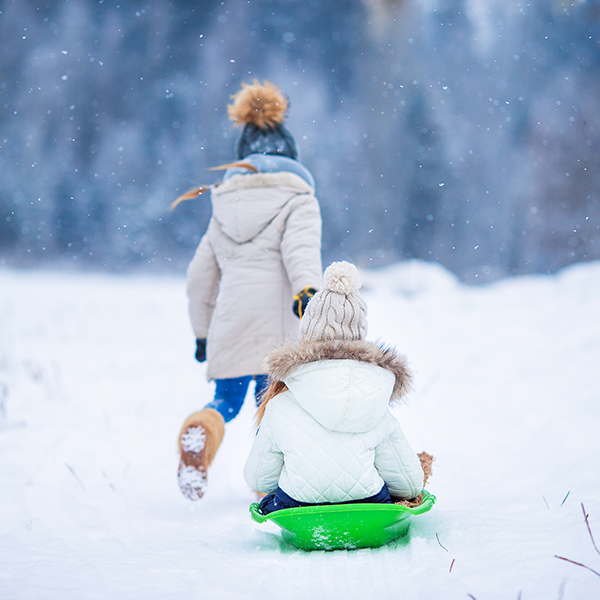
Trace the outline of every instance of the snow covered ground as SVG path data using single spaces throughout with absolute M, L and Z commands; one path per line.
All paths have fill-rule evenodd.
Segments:
M 371 550 L 308 553 L 283 546 L 277 528 L 253 523 L 246 512 L 253 496 L 240 475 L 252 437 L 253 408 L 249 399 L 239 417 L 227 427 L 225 440 L 209 475 L 209 491 L 197 504 L 182 498 L 176 484 L 176 439 L 181 421 L 211 398 L 212 386 L 204 380 L 205 367 L 193 360 L 194 342 L 186 315 L 185 281 L 179 278 L 132 278 L 0 270 L 0 599 L 230 599 L 465 599 L 583 599 L 600 597 L 600 575 L 555 557 L 561 555 L 600 572 L 600 555 L 595 551 L 581 511 L 584 503 L 592 532 L 600 539 L 600 263 L 578 264 L 554 276 L 519 277 L 483 287 L 466 287 L 437 265 L 409 262 L 378 272 L 364 273 L 364 294 L 370 309 L 370 338 L 384 340 L 406 354 L 417 376 L 409 404 L 395 409 L 415 450 L 426 450 L 437 458 L 428 488 L 439 499 L 432 512 L 414 519 L 409 541 Z

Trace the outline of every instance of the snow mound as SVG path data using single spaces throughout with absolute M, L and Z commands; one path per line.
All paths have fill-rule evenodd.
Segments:
M 365 289 L 385 289 L 391 293 L 398 294 L 406 298 L 413 298 L 432 293 L 437 294 L 455 292 L 461 285 L 459 279 L 442 265 L 438 263 L 416 260 L 408 260 L 382 269 L 362 271 L 361 275 Z
M 178 435 L 185 418 L 211 401 L 215 385 L 206 381 L 205 366 L 194 361 L 194 340 L 190 329 L 184 279 L 110 277 L 0 270 L 0 599 L 89 600 L 262 599 L 286 596 L 290 600 L 327 597 L 354 600 L 403 597 L 423 600 L 593 598 L 600 596 L 598 578 L 577 563 L 598 571 L 599 561 L 586 526 L 600 537 L 600 480 L 598 476 L 600 409 L 597 372 L 600 361 L 600 262 L 578 264 L 553 275 L 515 277 L 484 286 L 467 286 L 435 262 L 408 261 L 379 271 L 362 271 L 371 334 L 405 354 L 415 375 L 411 403 L 393 409 L 413 450 L 428 452 L 436 458 L 427 488 L 438 499 L 434 509 L 411 523 L 410 541 L 372 550 L 306 553 L 285 547 L 278 530 L 252 523 L 247 508 L 257 497 L 243 482 L 243 466 L 253 440 L 255 405 L 250 393 L 238 417 L 227 424 L 224 440 L 208 472 L 182 468 L 179 482 L 196 503 L 183 497 L 178 486 Z M 203 441 L 192 436 L 183 443 L 197 450 Z

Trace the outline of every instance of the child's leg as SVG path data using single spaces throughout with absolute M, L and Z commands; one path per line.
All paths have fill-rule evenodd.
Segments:
M 311 504 L 299 501 L 296 500 L 283 491 L 282 489 L 278 487 L 275 492 L 264 497 L 260 502 L 260 511 L 264 514 L 268 514 L 275 511 L 289 508 L 293 508 L 307 506 L 311 506 Z
M 246 375 L 245 377 L 224 379 L 217 379 L 214 399 L 204 408 L 211 408 L 219 412 L 224 418 L 225 422 L 229 422 L 237 416 L 241 409 L 252 377 Z
M 213 460 L 222 440 L 224 433 L 224 420 L 221 414 L 212 408 L 206 408 L 189 416 L 182 427 L 179 437 L 180 463 L 178 470 L 178 482 L 183 495 L 192 500 L 196 500 L 202 497 L 206 489 L 207 477 L 207 470 Z
M 206 488 L 207 478 L 207 468 L 212 462 L 224 435 L 224 425 L 237 416 L 243 404 L 252 376 L 216 380 L 215 398 L 202 410 L 191 415 L 185 422 L 180 434 L 179 440 L 180 454 L 181 458 L 178 473 L 179 486 L 184 496 L 192 500 L 196 500 L 202 497 Z M 256 393 L 258 398 L 266 384 L 266 376 L 257 376 Z M 258 378 L 264 378 L 265 382 L 261 379 L 259 384 Z

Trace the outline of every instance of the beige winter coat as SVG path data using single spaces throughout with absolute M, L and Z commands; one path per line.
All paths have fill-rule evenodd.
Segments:
M 311 187 L 299 176 L 289 172 L 234 175 L 212 191 L 212 218 L 188 268 L 188 290 L 190 318 L 196 338 L 207 338 L 208 379 L 232 378 L 263 373 L 262 360 L 269 351 L 284 340 L 297 337 L 299 322 L 292 312 L 293 295 L 308 287 L 320 289 L 322 276 L 321 253 L 321 216 L 318 202 Z

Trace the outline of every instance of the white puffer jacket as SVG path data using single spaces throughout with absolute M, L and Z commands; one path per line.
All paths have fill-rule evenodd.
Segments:
M 322 277 L 321 252 L 321 216 L 318 202 L 310 185 L 299 175 L 290 172 L 235 174 L 211 192 L 213 212 L 209 225 L 188 268 L 188 290 L 190 318 L 196 338 L 207 338 L 208 378 L 230 378 L 263 373 L 262 360 L 267 353 L 284 340 L 298 337 L 298 320 L 292 312 L 293 296 L 309 286 L 320 290 Z
M 341 502 L 366 498 L 379 492 L 385 482 L 393 496 L 409 499 L 416 497 L 423 489 L 423 473 L 419 458 L 409 445 L 397 420 L 389 411 L 389 401 L 401 397 L 409 386 L 410 374 L 403 359 L 390 350 L 365 341 L 347 342 L 332 341 L 312 343 L 299 342 L 275 351 L 266 360 L 271 377 L 284 382 L 288 389 L 272 398 L 268 403 L 244 470 L 245 480 L 253 490 L 272 494 L 278 486 L 294 499 L 309 503 Z

